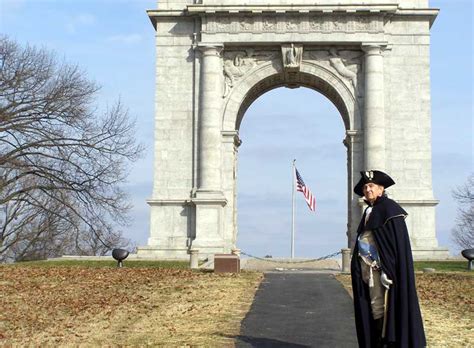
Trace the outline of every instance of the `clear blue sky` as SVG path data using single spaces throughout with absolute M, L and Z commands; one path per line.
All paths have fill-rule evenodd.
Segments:
M 346 244 L 346 153 L 343 145 L 344 131 L 341 117 L 332 104 L 322 95 L 306 88 L 292 89 L 279 88 L 263 95 L 250 107 L 244 118 L 240 133 L 243 143 L 239 150 L 239 246 L 248 253 L 259 255 L 288 256 L 290 249 L 291 205 L 291 162 L 294 157 L 305 180 L 317 197 L 318 213 L 309 213 L 301 194 L 297 195 L 296 257 L 315 257 L 338 250 Z M 85 70 L 89 77 L 103 86 L 98 101 L 101 105 L 112 104 L 119 96 L 137 120 L 138 136 L 147 149 L 146 156 L 134 165 L 127 186 L 134 204 L 133 225 L 124 229 L 124 234 L 140 245 L 146 244 L 148 236 L 149 210 L 145 200 L 151 196 L 153 168 L 154 68 L 154 30 L 144 10 L 157 8 L 155 0 L 0 0 L 0 33 L 8 35 L 22 44 L 26 43 L 46 47 L 55 51 L 68 62 L 76 63 Z M 456 250 L 450 239 L 450 232 L 455 223 L 456 205 L 451 196 L 452 189 L 465 181 L 473 169 L 473 64 L 472 60 L 473 22 L 472 0 L 431 0 L 431 6 L 442 9 L 432 29 L 431 52 L 433 169 L 434 197 L 440 200 L 437 210 L 437 234 L 440 245 Z

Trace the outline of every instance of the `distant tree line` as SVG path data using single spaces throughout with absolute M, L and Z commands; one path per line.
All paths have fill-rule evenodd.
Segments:
M 85 73 L 76 66 L 58 60 L 55 54 L 47 50 L 28 46 L 23 47 L 6 36 L 0 36 L 0 261 L 41 259 L 66 254 L 91 255 L 103 255 L 114 247 L 128 247 L 131 242 L 123 237 L 120 228 L 129 222 L 130 203 L 127 196 L 120 186 L 126 180 L 130 163 L 139 158 L 144 149 L 135 141 L 135 126 L 126 109 L 119 101 L 101 113 L 97 105 L 98 85 L 87 78 Z

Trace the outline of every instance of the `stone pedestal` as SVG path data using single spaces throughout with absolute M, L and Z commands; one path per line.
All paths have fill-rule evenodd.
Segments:
M 201 257 L 206 258 L 210 257 L 212 254 L 225 252 L 226 243 L 225 242 L 225 237 L 223 233 L 224 226 L 223 215 L 223 209 L 227 202 L 223 195 L 215 192 L 197 192 L 195 197 L 192 201 L 195 206 L 196 216 L 195 237 L 191 242 L 192 247 L 200 250 Z
M 189 250 L 190 260 L 190 268 L 193 269 L 197 269 L 198 267 L 199 254 L 199 250 L 197 249 L 191 249 Z
M 342 258 L 342 272 L 345 273 L 350 273 L 351 254 L 351 249 L 349 248 L 343 248 L 342 250 L 341 248 Z

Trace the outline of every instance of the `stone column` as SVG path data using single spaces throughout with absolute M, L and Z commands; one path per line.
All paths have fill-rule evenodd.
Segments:
M 228 199 L 227 203 L 224 209 L 224 225 L 225 243 L 232 248 L 236 248 L 237 236 L 237 156 L 238 148 L 241 142 L 238 135 L 238 131 L 234 130 L 231 131 L 225 130 L 221 132 L 223 140 L 222 149 L 222 187 L 224 196 Z
M 359 203 L 359 198 L 353 191 L 354 186 L 358 181 L 360 177 L 359 173 L 364 169 L 363 162 L 364 161 L 362 148 L 363 146 L 362 132 L 355 130 L 347 130 L 345 139 L 343 142 L 347 149 L 347 161 L 348 183 L 347 187 L 348 201 L 347 232 L 347 242 L 348 240 L 347 248 L 354 248 L 357 232 L 357 228 L 361 217 Z
M 219 44 L 203 44 L 198 47 L 202 53 L 201 62 L 199 115 L 198 128 L 198 172 L 197 189 L 192 201 L 195 206 L 195 237 L 192 243 L 192 248 L 199 249 L 200 257 L 209 258 L 213 254 L 227 252 L 226 242 L 224 236 L 224 207 L 227 202 L 223 192 L 221 172 L 223 167 L 222 156 L 222 145 L 223 141 L 221 130 L 223 97 L 223 63 L 220 55 L 223 46 Z
M 198 147 L 198 191 L 221 191 L 221 186 L 221 116 L 223 85 L 223 71 L 222 60 L 220 56 L 222 49 L 222 45 L 207 45 L 199 47 L 202 53 L 200 87 L 200 101 Z
M 365 83 L 364 106 L 364 169 L 369 170 L 375 169 L 380 170 L 385 170 L 385 126 L 384 103 L 384 80 L 383 65 L 382 46 L 377 44 L 362 45 L 362 48 L 365 53 Z

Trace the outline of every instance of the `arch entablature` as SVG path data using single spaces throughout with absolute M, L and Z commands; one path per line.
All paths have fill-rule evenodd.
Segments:
M 340 113 L 346 130 L 354 130 L 361 129 L 361 116 L 357 98 L 356 96 L 357 92 L 350 89 L 342 78 L 333 72 L 324 67 L 313 62 L 302 62 L 299 71 L 291 74 L 287 74 L 283 71 L 281 64 L 271 61 L 261 65 L 256 68 L 249 71 L 233 88 L 228 97 L 224 107 L 222 131 L 234 131 L 239 129 L 244 115 L 249 106 L 260 96 L 266 92 L 275 88 L 286 86 L 291 88 L 304 86 L 315 90 L 326 96 L 336 107 Z

